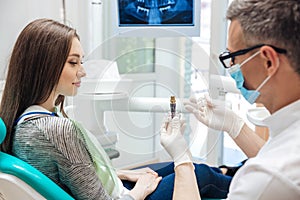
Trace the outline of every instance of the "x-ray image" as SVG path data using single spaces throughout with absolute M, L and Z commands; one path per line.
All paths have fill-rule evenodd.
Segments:
M 184 25 L 182 26 L 189 25 L 193 25 L 193 0 L 119 0 L 119 16 L 120 26 L 124 25 L 126 26 L 130 25 L 135 26 L 148 24 L 149 25 Z

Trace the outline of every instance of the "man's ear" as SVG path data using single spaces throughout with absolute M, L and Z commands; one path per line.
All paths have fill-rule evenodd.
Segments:
M 269 76 L 270 76 L 274 75 L 277 71 L 279 67 L 280 63 L 280 62 L 278 54 L 272 47 L 268 46 L 262 46 L 260 52 L 261 50 L 261 55 L 264 60 L 264 67 L 266 68 L 268 75 Z

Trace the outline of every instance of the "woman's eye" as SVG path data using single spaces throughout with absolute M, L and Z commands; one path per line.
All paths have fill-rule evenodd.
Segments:
M 79 63 L 70 61 L 69 63 L 72 65 L 77 65 Z

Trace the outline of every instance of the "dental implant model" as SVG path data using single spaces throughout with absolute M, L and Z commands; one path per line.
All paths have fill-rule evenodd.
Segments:
M 176 101 L 175 96 L 171 96 L 170 99 L 170 103 L 171 117 L 173 118 L 175 116 L 176 112 Z

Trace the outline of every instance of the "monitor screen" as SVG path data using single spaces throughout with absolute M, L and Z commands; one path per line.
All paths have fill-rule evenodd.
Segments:
M 186 25 L 193 25 L 193 0 L 147 0 L 130 0 L 126 1 L 122 0 L 118 0 L 119 10 L 119 22 L 120 26 L 145 26 L 146 24 L 150 26 L 171 25 L 177 25 L 181 26 Z
M 200 36 L 200 0 L 117 0 L 117 33 L 121 35 L 151 36 L 155 37 L 166 36 L 178 36 L 182 35 L 189 36 Z M 155 30 L 149 33 L 149 29 Z

